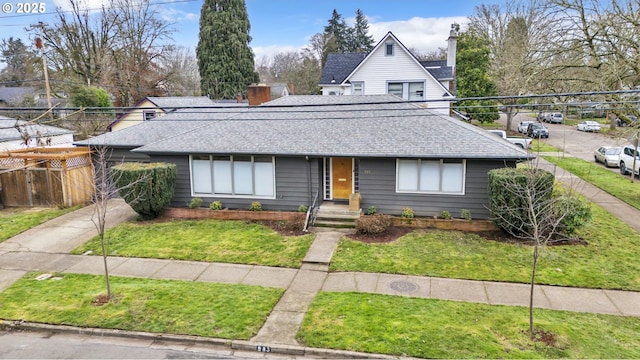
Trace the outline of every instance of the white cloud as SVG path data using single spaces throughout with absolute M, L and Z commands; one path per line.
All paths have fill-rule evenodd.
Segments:
M 414 48 L 422 52 L 429 52 L 437 50 L 439 48 L 446 48 L 450 30 L 453 23 L 464 25 L 468 23 L 467 17 L 460 16 L 456 17 L 426 18 L 414 17 L 408 20 L 388 22 L 370 22 L 369 26 L 370 33 L 373 37 L 377 44 L 390 30 L 407 48 Z
M 271 45 L 269 46 L 251 46 L 254 54 L 255 59 L 260 59 L 265 56 L 272 58 L 276 54 L 280 53 L 293 52 L 297 52 L 301 51 L 302 47 L 298 47 L 289 45 Z
M 96 10 L 100 10 L 104 6 L 109 7 L 111 2 L 108 0 L 77 0 L 80 9 Z M 60 8 L 64 11 L 68 11 L 72 10 L 69 0 L 53 0 L 54 5 L 58 8 Z

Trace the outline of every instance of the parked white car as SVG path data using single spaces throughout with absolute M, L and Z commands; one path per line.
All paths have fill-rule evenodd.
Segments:
M 527 132 L 529 124 L 536 123 L 533 121 L 521 121 L 518 126 L 517 129 L 518 132 L 523 134 Z
M 599 123 L 595 121 L 583 121 L 577 125 L 577 131 L 594 132 L 598 132 L 602 129 Z
M 619 164 L 620 172 L 623 175 L 629 174 L 633 170 L 633 174 L 640 174 L 640 154 L 640 148 L 636 149 L 635 153 L 636 157 L 634 162 L 634 147 L 631 145 L 626 145 L 623 149 L 620 155 L 620 160 Z
M 594 151 L 594 159 L 596 163 L 601 162 L 607 167 L 619 167 L 620 156 L 622 149 L 621 147 L 603 146 Z

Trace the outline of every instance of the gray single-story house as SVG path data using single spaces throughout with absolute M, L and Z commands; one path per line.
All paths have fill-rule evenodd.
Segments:
M 163 162 L 176 163 L 178 172 L 173 206 L 183 206 L 194 197 L 202 198 L 205 205 L 219 199 L 225 207 L 247 209 L 252 201 L 260 201 L 265 210 L 297 210 L 300 205 L 310 205 L 314 200 L 339 202 L 347 200 L 353 192 L 362 195 L 361 208 L 375 206 L 378 212 L 397 215 L 406 207 L 413 208 L 416 216 L 434 216 L 445 210 L 455 215 L 462 209 L 469 209 L 475 219 L 488 218 L 487 201 L 488 171 L 495 168 L 512 167 L 518 162 L 529 159 L 531 155 L 512 144 L 472 125 L 405 101 L 393 95 L 348 96 L 287 96 L 259 106 L 233 109 L 196 109 L 171 113 L 127 128 L 82 141 L 77 145 L 108 146 L 113 150 L 112 160 Z

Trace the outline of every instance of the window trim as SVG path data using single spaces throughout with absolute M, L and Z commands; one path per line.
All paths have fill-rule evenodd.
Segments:
M 395 51 L 395 47 L 393 42 L 387 42 L 389 43 L 385 43 L 385 56 L 394 56 Z
M 355 82 L 351 82 L 351 94 L 354 95 L 355 95 L 355 89 L 356 85 L 358 85 L 362 88 L 360 88 L 361 94 L 358 95 L 363 95 L 365 94 L 364 87 L 364 81 L 353 81 Z
M 222 155 L 229 158 L 232 184 L 232 193 L 215 193 L 215 187 L 213 169 L 213 165 L 214 157 L 218 157 L 221 155 L 202 154 L 204 155 L 191 154 L 189 159 L 190 192 L 192 197 L 213 197 L 220 198 L 253 199 L 277 199 L 276 188 L 277 190 L 276 179 L 275 156 L 261 155 L 238 155 L 241 157 L 250 157 L 251 161 L 252 190 L 252 194 L 235 194 L 233 179 L 234 167 L 233 168 L 234 155 Z M 268 196 L 254 195 L 256 191 L 255 176 L 255 157 L 268 157 L 271 159 L 272 187 L 273 196 Z M 202 193 L 194 191 L 194 179 L 195 181 L 193 170 L 194 157 L 208 157 L 210 174 L 211 176 L 211 188 L 213 189 L 211 193 Z
M 401 98 L 405 100 L 416 101 L 423 101 L 426 99 L 427 89 L 427 84 L 426 80 L 422 79 L 423 80 L 388 80 L 386 83 L 386 93 L 390 95 L 389 88 L 389 84 L 402 84 L 402 94 Z M 410 84 L 416 84 L 421 82 L 422 86 L 422 98 L 418 99 L 410 100 L 410 95 L 409 91 L 410 87 Z
M 458 196 L 465 195 L 466 191 L 466 181 L 467 159 L 434 159 L 412 158 L 396 158 L 396 165 L 395 188 L 396 193 L 411 194 L 423 194 L 446 195 L 454 195 Z M 439 184 L 440 191 L 419 191 L 421 162 L 423 161 L 439 161 L 439 166 L 440 186 Z M 462 177 L 461 192 L 452 192 L 442 191 L 442 186 L 443 166 L 445 162 L 452 163 L 462 164 Z M 402 160 L 417 161 L 418 169 L 417 180 L 418 190 L 399 190 L 400 162 Z
M 153 110 L 147 110 L 143 111 L 143 121 L 148 121 L 155 118 L 157 115 L 155 111 Z

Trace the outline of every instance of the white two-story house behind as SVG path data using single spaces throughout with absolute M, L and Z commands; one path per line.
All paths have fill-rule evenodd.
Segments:
M 454 97 L 455 91 L 455 65 L 457 30 L 453 25 L 448 40 L 447 59 L 422 61 L 415 57 L 391 32 L 387 33 L 370 53 L 333 53 L 329 54 L 322 72 L 319 85 L 322 89 L 322 95 L 369 95 L 392 94 L 404 99 L 419 102 L 429 109 L 448 115 L 451 111 L 451 101 Z

